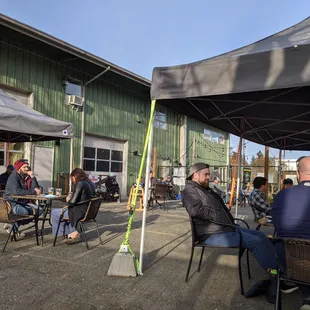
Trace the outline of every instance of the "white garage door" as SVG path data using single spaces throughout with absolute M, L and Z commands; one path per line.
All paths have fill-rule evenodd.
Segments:
M 85 136 L 84 148 L 83 165 L 83 169 L 89 174 L 106 176 L 110 173 L 114 173 L 121 189 L 121 194 L 123 197 L 126 196 L 127 177 L 127 151 L 125 145 L 128 144 L 118 141 L 112 140 L 89 136 Z

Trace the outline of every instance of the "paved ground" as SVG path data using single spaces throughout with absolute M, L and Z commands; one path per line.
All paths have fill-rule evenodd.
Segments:
M 218 249 L 206 251 L 200 274 L 195 272 L 198 261 L 198 253 L 195 255 L 189 284 L 184 282 L 190 251 L 190 228 L 187 214 L 179 203 L 173 202 L 169 204 L 169 211 L 157 210 L 149 212 L 147 218 L 144 270 L 144 275 L 133 279 L 107 277 L 107 271 L 113 256 L 118 249 L 124 236 L 128 215 L 124 204 L 103 204 L 98 217 L 104 245 L 98 246 L 94 231 L 90 232 L 92 250 L 87 251 L 83 242 L 69 247 L 61 241 L 53 248 L 51 233 L 45 237 L 45 247 L 37 247 L 31 230 L 23 241 L 9 243 L 5 253 L 0 255 L 0 309 L 48 309 L 52 310 L 91 309 L 145 309 L 149 310 L 164 309 L 206 309 L 210 310 L 235 309 L 274 309 L 263 297 L 247 299 L 240 295 L 238 278 L 236 250 Z M 131 238 L 131 248 L 139 255 L 139 250 L 141 219 L 142 213 L 138 212 L 136 217 Z M 257 281 L 265 277 L 264 273 L 251 256 L 252 280 L 248 281 L 244 267 L 244 277 L 246 290 Z M 299 291 L 284 297 L 284 309 L 299 309 L 300 305 Z M 240 211 L 243 218 L 251 222 L 252 216 L 249 209 L 243 207 Z M 6 236 L 1 224 L 0 233 L 0 246 L 2 246 Z M 90 224 L 90 229 L 95 228 Z

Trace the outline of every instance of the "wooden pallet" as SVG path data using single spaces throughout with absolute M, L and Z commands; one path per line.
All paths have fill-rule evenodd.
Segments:
M 136 203 L 139 203 L 136 208 L 136 211 L 143 211 L 143 205 L 144 189 L 140 187 L 138 190 L 137 199 Z M 132 186 L 130 190 L 130 193 L 127 205 L 127 209 L 129 210 L 131 209 L 131 205 L 133 198 L 135 190 L 135 186 Z

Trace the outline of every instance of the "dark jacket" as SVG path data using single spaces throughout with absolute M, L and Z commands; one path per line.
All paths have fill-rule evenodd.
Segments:
M 211 223 L 210 220 L 224 224 L 234 224 L 234 219 L 225 205 L 221 197 L 211 189 L 200 186 L 199 184 L 193 181 L 188 181 L 182 194 L 182 201 L 184 206 L 189 214 L 193 219 L 196 235 L 202 241 L 208 238 L 211 234 L 227 232 L 231 232 L 235 230 L 232 227 Z
M 36 182 L 32 182 L 31 184 L 31 188 L 27 190 L 27 185 L 25 180 L 20 174 L 15 171 L 13 171 L 10 175 L 9 177 L 5 188 L 5 192 L 3 196 L 6 199 L 11 201 L 12 207 L 16 206 L 15 205 L 14 201 L 16 202 L 19 200 L 15 198 L 14 199 L 10 196 L 14 195 L 17 196 L 30 195 L 34 195 L 35 193 L 34 189 L 38 186 Z
M 78 182 L 75 187 L 74 191 L 70 200 L 68 203 L 68 207 L 69 207 L 68 211 L 70 222 L 73 227 L 76 227 L 79 220 L 84 217 L 88 206 L 89 202 L 90 199 L 95 197 L 95 185 L 91 181 L 87 181 L 83 180 L 83 181 Z
M 271 213 L 272 215 L 272 220 L 278 237 L 284 237 L 301 238 L 310 239 L 310 180 L 302 182 L 298 185 L 284 190 L 279 192 L 276 196 L 273 204 Z

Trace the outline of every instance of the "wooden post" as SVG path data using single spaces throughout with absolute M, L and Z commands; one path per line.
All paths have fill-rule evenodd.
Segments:
M 192 166 L 195 162 L 196 158 L 196 139 L 197 138 L 193 137 L 192 153 L 192 160 L 191 164 Z
M 233 174 L 233 176 L 231 186 L 231 193 L 229 203 L 229 208 L 231 209 L 233 202 L 233 198 L 235 191 L 235 187 L 237 175 L 237 171 L 239 159 L 240 154 L 241 150 L 241 147 L 242 139 L 240 138 L 237 155 L 235 159 Z
M 156 173 L 157 169 L 156 171 L 157 157 L 157 149 L 158 148 L 154 147 L 153 158 L 153 166 L 152 164 L 153 170 L 153 176 L 155 179 L 156 175 Z
M 269 147 L 267 146 L 265 146 L 265 158 L 264 171 L 264 175 L 267 180 L 266 186 L 265 189 L 265 193 L 266 199 L 268 202 L 268 179 L 269 163 Z

